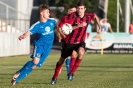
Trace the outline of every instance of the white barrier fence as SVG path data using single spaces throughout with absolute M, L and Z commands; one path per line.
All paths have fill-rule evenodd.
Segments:
M 21 41 L 18 40 L 18 36 L 22 34 L 21 32 L 19 33 L 9 33 L 3 32 L 1 33 L 0 34 L 0 57 L 12 56 L 21 55 L 25 55 L 30 53 L 30 37 L 28 37 L 25 39 Z

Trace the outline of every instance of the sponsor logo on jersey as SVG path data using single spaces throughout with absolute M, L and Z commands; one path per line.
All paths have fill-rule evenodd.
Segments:
M 50 27 L 47 26 L 45 29 L 46 32 L 50 32 Z
M 50 31 L 50 27 L 48 25 L 46 28 L 45 26 L 45 31 L 47 32 L 43 33 L 41 34 L 43 35 L 47 35 L 53 33 L 53 31 Z

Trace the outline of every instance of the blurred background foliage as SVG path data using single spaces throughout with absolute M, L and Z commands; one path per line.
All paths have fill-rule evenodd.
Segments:
M 55 2 L 56 6 L 64 6 L 65 8 L 65 13 L 67 9 L 70 5 L 76 5 L 78 1 L 79 2 L 81 0 L 56 0 Z M 96 13 L 97 11 L 98 6 L 99 2 L 99 0 L 84 0 L 86 3 L 87 7 L 87 11 L 94 12 Z
M 114 32 L 116 32 L 116 28 L 117 16 L 117 0 L 108 0 L 108 10 L 107 15 L 108 21 L 111 25 Z M 55 6 L 59 7 L 61 6 L 65 7 L 63 12 L 61 12 L 58 10 L 54 11 L 57 12 L 58 15 L 56 16 L 60 19 L 63 15 L 64 13 L 65 15 L 67 8 L 71 5 L 75 5 L 81 0 L 56 0 L 54 1 L 53 1 L 55 5 Z M 98 14 L 98 10 L 99 0 L 83 0 L 86 2 L 87 8 L 87 12 L 93 12 L 97 14 Z M 120 32 L 124 32 L 124 22 L 122 20 L 122 16 L 120 15 L 119 21 L 120 19 L 119 25 L 120 23 L 119 28 L 120 26 Z M 122 8 L 123 14 L 124 17 L 124 0 L 119 0 Z M 48 3 L 48 0 L 42 0 L 43 3 Z M 131 21 L 133 20 L 133 16 L 131 13 Z M 133 0 L 132 0 L 132 4 L 133 2 Z M 94 26 L 93 28 L 95 28 Z M 93 31 L 95 31 L 94 29 Z
M 111 25 L 114 32 L 116 32 L 117 25 L 116 27 L 117 19 L 117 0 L 109 0 L 108 5 L 108 13 L 107 11 L 108 14 L 107 15 L 108 21 Z M 122 32 L 124 31 L 124 23 L 122 21 L 122 16 L 120 15 L 119 21 L 121 22 L 119 24 L 120 32 Z M 122 8 L 123 13 L 124 11 L 124 2 L 123 4 L 124 0 L 119 0 Z M 124 17 L 124 12 L 123 15 Z

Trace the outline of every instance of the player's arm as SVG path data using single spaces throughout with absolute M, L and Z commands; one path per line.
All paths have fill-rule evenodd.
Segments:
M 58 37 L 58 42 L 61 42 L 61 38 L 62 40 L 60 33 L 59 32 L 57 33 Z
M 100 23 L 104 22 L 102 21 L 106 19 L 104 18 L 100 20 Z
M 87 23 L 85 22 L 83 22 L 77 25 L 72 26 L 73 31 L 74 30 L 80 27 L 83 27 L 87 25 Z M 75 19 L 73 18 L 74 19 L 70 19 L 69 18 L 68 23 L 72 25 L 74 23 Z
M 64 38 L 67 36 L 63 34 L 61 29 L 62 28 L 58 27 L 59 38 L 61 38 L 61 36 Z
M 61 36 L 64 38 L 65 38 L 65 36 L 62 32 L 61 27 L 62 27 L 64 23 L 63 19 L 61 19 L 61 21 L 59 23 L 58 28 L 58 32 L 60 35 Z
M 94 16 L 94 17 L 96 21 L 99 28 L 97 31 L 98 35 L 101 31 L 101 25 L 99 19 L 95 13 Z
M 67 23 L 68 23 L 72 25 L 73 25 L 76 18 L 76 13 L 74 12 L 75 13 L 71 13 L 69 16 L 68 14 L 68 18 L 66 22 Z M 86 26 L 88 24 L 85 22 L 82 23 L 77 25 L 72 26 L 73 31 L 74 30 L 80 27 Z
M 66 36 L 67 35 L 63 34 L 61 29 L 63 25 L 64 23 L 65 25 L 67 18 L 66 20 L 66 16 L 63 16 L 60 21 L 58 27 L 58 33 L 61 35 L 59 36 L 65 38 Z
M 113 32 L 113 31 L 110 25 L 109 29 L 112 34 Z
M 34 23 L 29 30 L 22 35 L 21 35 L 17 38 L 20 40 L 24 39 L 31 34 L 33 34 L 37 33 L 37 29 L 38 29 Z
M 72 26 L 73 30 L 77 29 L 77 28 L 86 26 L 88 24 L 86 22 L 82 22 L 81 24 L 74 26 Z
M 30 33 L 29 31 L 25 32 L 24 34 L 19 36 L 18 39 L 20 40 L 24 39 L 31 34 Z

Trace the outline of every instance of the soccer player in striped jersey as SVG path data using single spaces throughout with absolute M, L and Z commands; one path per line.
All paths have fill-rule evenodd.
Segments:
M 30 74 L 34 68 L 35 69 L 37 67 L 41 67 L 43 63 L 46 59 L 47 57 L 50 53 L 51 48 L 52 48 L 54 37 L 54 28 L 56 24 L 56 21 L 54 19 L 50 19 L 49 16 L 50 16 L 49 7 L 48 5 L 41 4 L 39 7 L 38 11 L 39 11 L 40 16 L 40 20 L 34 24 L 33 24 L 29 30 L 30 31 L 28 31 L 22 35 L 21 35 L 17 38 L 20 40 L 24 39 L 31 34 L 36 34 L 38 35 L 36 40 L 34 42 L 34 47 L 33 52 L 31 56 L 32 60 L 28 61 L 25 65 L 12 76 L 12 80 L 11 82 L 13 86 L 21 80 Z
M 61 30 L 60 25 L 62 25 L 63 22 L 64 24 L 67 20 L 69 15 L 70 14 L 74 12 L 76 12 L 76 6 L 72 5 L 70 5 L 70 6 L 67 10 L 67 15 L 64 15 L 62 18 L 60 23 L 62 24 L 59 24 L 59 30 Z M 66 58 L 65 65 L 66 63 L 67 74 L 71 73 L 70 72 L 70 62 L 71 56 L 69 56 Z M 61 47 L 63 47 L 64 41 L 65 43 L 63 36 L 62 37 L 59 33 L 59 41 L 61 41 Z M 73 51 L 72 55 L 76 55 L 77 54 L 76 51 Z M 59 73 L 61 73 L 62 69 L 62 67 L 60 71 Z M 61 33 L 63 32 L 58 32 Z
M 66 23 L 68 23 L 72 25 L 73 26 L 73 30 L 71 34 L 69 34 L 66 38 L 64 34 L 65 42 L 65 43 L 61 53 L 61 57 L 57 63 L 56 65 L 55 72 L 52 78 L 51 83 L 52 84 L 56 84 L 56 81 L 58 77 L 60 69 L 62 66 L 65 60 L 65 58 L 71 55 L 73 50 L 75 50 L 77 52 L 78 56 L 76 57 L 71 57 L 70 68 L 70 72 L 68 76 L 68 80 L 72 81 L 74 76 L 74 74 L 79 66 L 83 57 L 85 50 L 85 41 L 86 35 L 87 23 L 88 25 L 91 21 L 92 20 L 96 20 L 97 24 L 98 24 L 99 30 L 97 30 L 97 33 L 100 33 L 101 29 L 101 26 L 98 18 L 96 14 L 92 13 L 88 13 L 84 12 L 86 11 L 86 3 L 82 0 L 77 3 L 77 11 L 71 14 L 70 15 Z

